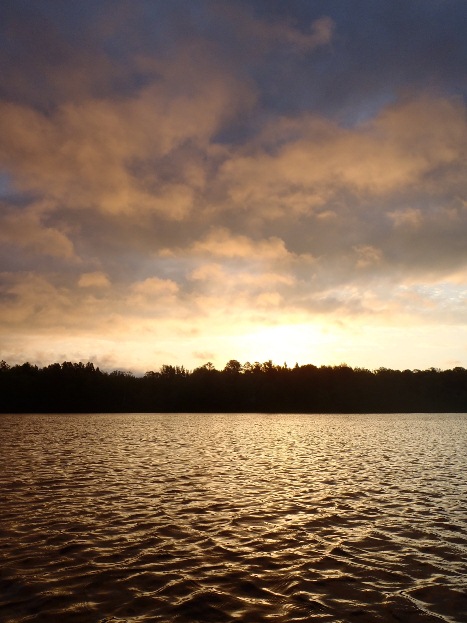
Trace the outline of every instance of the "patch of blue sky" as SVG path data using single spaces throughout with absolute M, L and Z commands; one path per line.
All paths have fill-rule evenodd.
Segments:
M 434 285 L 424 284 L 415 286 L 411 289 L 419 294 L 419 295 L 437 302 L 444 302 L 448 305 L 465 303 L 467 300 L 467 285 L 448 282 L 441 282 Z

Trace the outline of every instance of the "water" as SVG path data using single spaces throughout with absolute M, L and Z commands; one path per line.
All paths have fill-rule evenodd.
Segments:
M 48 622 L 120 623 L 125 622 L 293 622 L 297 621 L 438 623 L 467 622 L 467 414 L 355 415 L 108 414 L 104 415 L 1 415 L 0 587 L 0 620 L 5 623 Z

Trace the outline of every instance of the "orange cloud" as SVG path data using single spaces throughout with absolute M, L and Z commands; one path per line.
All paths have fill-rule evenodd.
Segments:
M 225 228 L 214 228 L 203 240 L 195 242 L 191 247 L 191 251 L 195 254 L 206 254 L 227 258 L 246 258 L 250 260 L 266 260 L 285 259 L 289 254 L 283 241 L 277 237 L 271 237 L 266 240 L 255 241 L 244 235 L 235 235 L 231 233 Z
M 147 297 L 157 297 L 161 295 L 172 295 L 177 293 L 179 288 L 175 282 L 167 279 L 162 279 L 155 277 L 151 277 L 139 282 L 134 283 L 132 286 L 132 291 L 139 295 Z
M 107 275 L 99 271 L 93 272 L 83 273 L 80 277 L 78 281 L 78 286 L 82 288 L 106 288 L 111 285 Z
M 70 260 L 76 257 L 72 241 L 62 232 L 56 228 L 46 226 L 41 220 L 40 213 L 33 211 L 14 211 L 7 208 L 6 212 L 0 217 L 0 241 L 5 244 L 17 246 L 31 253 L 39 255 L 43 255 Z
M 251 144 L 241 149 L 223 164 L 220 175 L 232 204 L 241 205 L 244 210 L 252 209 L 264 219 L 275 219 L 285 214 L 296 215 L 317 212 L 344 190 L 354 194 L 381 197 L 418 185 L 420 190 L 432 188 L 430 173 L 441 171 L 447 176 L 450 169 L 467 160 L 467 126 L 464 106 L 458 101 L 423 97 L 389 107 L 373 120 L 351 129 L 340 127 L 335 123 L 309 115 L 303 115 L 300 119 L 277 121 Z M 436 181 L 438 192 L 444 181 L 438 176 Z M 448 176 L 446 183 L 452 182 Z
M 0 102 L 0 161 L 7 169 L 20 190 L 41 193 L 59 208 L 92 208 L 108 214 L 155 212 L 177 221 L 187 215 L 193 206 L 194 194 L 205 186 L 205 152 L 213 135 L 227 118 L 251 104 L 253 100 L 249 89 L 230 76 L 221 75 L 212 64 L 204 62 L 205 73 L 195 72 L 196 80 L 189 74 L 195 60 L 183 56 L 170 64 L 154 63 L 159 78 L 131 98 L 112 100 L 87 99 L 65 103 L 48 115 L 21 104 Z

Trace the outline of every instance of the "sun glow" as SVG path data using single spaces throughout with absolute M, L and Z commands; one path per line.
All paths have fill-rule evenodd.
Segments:
M 323 360 L 331 344 L 334 340 L 333 335 L 327 334 L 323 329 L 311 324 L 302 323 L 298 324 L 287 324 L 263 328 L 236 338 L 231 351 L 243 353 L 243 357 L 251 362 L 256 361 L 264 362 L 270 360 L 277 364 L 281 364 L 285 362 L 289 365 L 309 363 Z

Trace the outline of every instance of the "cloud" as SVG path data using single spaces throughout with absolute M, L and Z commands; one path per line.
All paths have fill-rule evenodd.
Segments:
M 404 100 L 385 109 L 374 119 L 351 129 L 310 114 L 294 120 L 284 119 L 271 126 L 225 161 L 219 173 L 225 200 L 218 203 L 218 210 L 226 215 L 243 214 L 243 227 L 273 231 L 280 228 L 284 243 L 291 253 L 307 253 L 317 259 L 313 272 L 322 269 L 331 280 L 353 279 L 348 258 L 354 248 L 376 247 L 383 261 L 373 262 L 372 274 L 382 276 L 391 271 L 400 276 L 402 270 L 417 272 L 437 267 L 446 273 L 466 261 L 461 240 L 467 229 L 467 213 L 461 199 L 466 190 L 465 173 L 467 134 L 465 106 L 458 100 L 423 97 Z
M 242 270 L 237 267 L 229 270 L 229 265 L 224 266 L 217 263 L 206 263 L 193 270 L 188 276 L 190 280 L 205 282 L 216 285 L 220 294 L 239 286 L 259 288 L 266 288 L 272 285 L 291 285 L 296 281 L 293 275 L 282 272 L 260 271 L 254 272 L 249 264 Z
M 174 320 L 186 316 L 186 312 L 183 302 L 178 298 L 179 286 L 173 281 L 154 278 L 149 278 L 142 282 L 138 282 L 132 285 L 128 292 L 117 307 L 123 321 L 127 318 L 128 324 L 137 323 L 139 320 L 148 319 L 148 328 L 154 319 L 165 317 Z
M 388 212 L 388 217 L 393 223 L 396 228 L 404 228 L 408 227 L 412 228 L 416 228 L 420 227 L 423 221 L 423 214 L 420 208 L 404 208 L 392 212 Z
M 5 3 L 0 13 L 0 60 L 5 69 L 0 87 L 0 202 L 1 281 L 0 336 L 17 353 L 10 334 L 25 343 L 55 336 L 57 353 L 79 352 L 79 340 L 102 361 L 116 361 L 119 348 L 131 359 L 140 348 L 149 358 L 211 353 L 210 360 L 227 342 L 230 348 L 241 335 L 257 336 L 260 328 L 286 325 L 342 327 L 361 332 L 366 327 L 465 325 L 467 208 L 465 74 L 467 47 L 459 25 L 466 10 L 457 2 L 448 10 L 439 3 L 395 11 L 393 2 L 361 2 L 353 13 L 342 3 L 273 3 L 266 1 L 154 3 L 144 1 L 115 3 L 104 0 L 98 7 L 71 4 L 59 12 L 53 4 Z
M 245 258 L 251 260 L 272 260 L 285 259 L 289 254 L 284 244 L 284 241 L 277 237 L 271 237 L 266 240 L 255 241 L 243 235 L 236 235 L 231 233 L 225 228 L 214 228 L 204 239 L 193 243 L 191 250 L 194 254 L 205 254 L 227 258 Z
M 212 137 L 222 124 L 239 110 L 252 104 L 253 98 L 247 87 L 229 76 L 221 75 L 218 69 L 205 59 L 189 58 L 183 54 L 176 61 L 164 63 L 152 62 L 159 77 L 131 97 L 114 100 L 89 98 L 76 102 L 64 103 L 51 113 L 46 114 L 29 106 L 8 102 L 0 102 L 0 160 L 10 173 L 18 189 L 24 192 L 40 193 L 59 208 L 91 208 L 110 214 L 155 212 L 176 220 L 183 218 L 192 209 L 195 193 L 204 187 L 206 175 L 204 161 Z M 194 68 L 198 81 L 190 74 L 190 67 Z
M 20 248 L 34 255 L 43 255 L 70 260 L 76 258 L 73 244 L 66 234 L 54 227 L 49 227 L 41 221 L 41 215 L 34 211 L 15 211 L 4 205 L 0 207 L 0 241 L 5 244 Z
M 116 339 L 127 331 L 131 334 L 136 331 L 154 331 L 155 319 L 166 316 L 177 325 L 179 317 L 184 317 L 186 312 L 182 306 L 177 305 L 178 285 L 168 280 L 152 278 L 133 283 L 130 287 L 120 286 L 112 287 L 106 275 L 100 272 L 82 274 L 75 289 L 72 283 L 59 277 L 49 276 L 49 278 L 31 273 L 2 273 L 0 281 L 0 325 L 4 331 L 14 331 L 19 334 L 67 335 L 71 333 L 75 336 L 98 335 L 100 339 Z
M 285 213 L 294 214 L 309 213 L 329 204 L 340 193 L 345 191 L 357 196 L 385 196 L 420 184 L 420 190 L 433 191 L 430 175 L 436 175 L 436 189 L 451 181 L 450 176 L 456 175 L 458 163 L 465 160 L 467 127 L 464 107 L 461 102 L 423 97 L 391 106 L 371 121 L 351 129 L 312 115 L 307 115 L 295 120 L 275 121 L 253 145 L 249 144 L 223 164 L 220 174 L 232 202 L 257 209 L 264 218 L 276 218 Z
M 262 29 L 268 39 L 275 43 L 282 41 L 291 45 L 301 52 L 307 52 L 321 46 L 329 44 L 333 37 L 335 26 L 334 22 L 329 16 L 324 16 L 311 22 L 309 26 L 309 32 L 304 32 L 288 24 L 280 24 L 278 25 L 273 23 L 263 27 Z
M 158 277 L 152 277 L 139 282 L 134 283 L 131 288 L 133 292 L 144 297 L 152 298 L 167 295 L 172 295 L 177 293 L 179 288 L 178 288 L 177 284 L 170 280 L 157 278 Z
M 17 274 L 1 273 L 0 295 L 2 303 L 0 311 L 0 318 L 3 328 L 21 332 L 28 331 L 33 327 L 35 331 L 41 332 L 45 330 L 50 332 L 59 331 L 65 325 L 70 324 L 70 318 L 76 318 L 73 303 L 66 287 L 61 288 L 52 284 L 43 276 L 31 273 Z
M 226 16 L 229 21 L 234 23 L 237 31 L 242 40 L 250 44 L 254 43 L 256 51 L 265 52 L 272 47 L 285 46 L 294 50 L 298 53 L 305 53 L 330 43 L 334 35 L 335 25 L 333 19 L 325 15 L 318 18 L 300 28 L 289 20 L 268 19 L 259 17 L 240 5 L 233 5 L 229 3 L 215 9 L 217 14 Z
M 365 268 L 373 266 L 380 263 L 382 259 L 382 254 L 381 250 L 373 246 L 369 245 L 358 245 L 353 248 L 358 258 L 356 265 L 357 268 Z
M 80 277 L 78 281 L 78 287 L 83 288 L 106 288 L 111 285 L 107 275 L 98 271 L 93 272 L 83 273 Z

